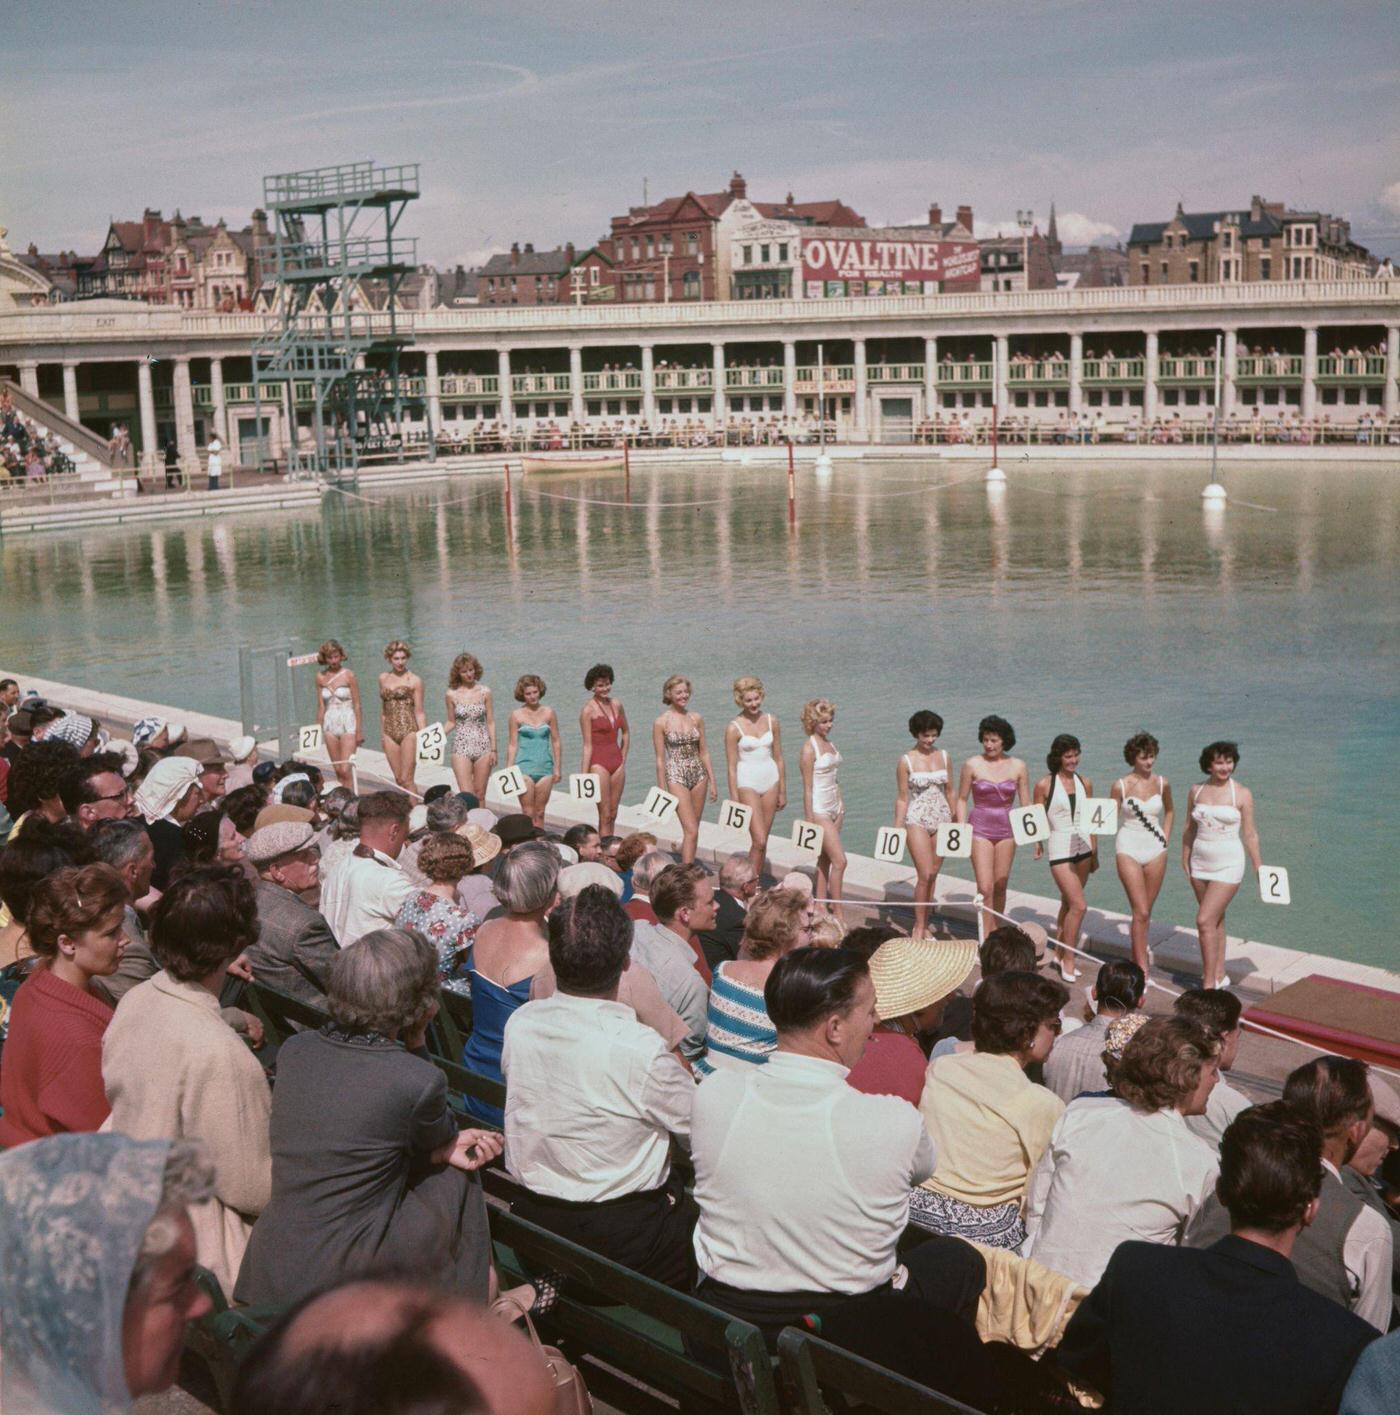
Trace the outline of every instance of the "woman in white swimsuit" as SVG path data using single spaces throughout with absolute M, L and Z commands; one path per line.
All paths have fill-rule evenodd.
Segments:
M 1116 868 L 1131 907 L 1130 937 L 1133 961 L 1148 974 L 1152 959 L 1149 937 L 1152 912 L 1164 880 L 1168 858 L 1167 848 L 1175 814 L 1170 787 L 1165 777 L 1153 773 L 1160 748 L 1156 737 L 1141 731 L 1130 738 L 1124 746 L 1124 758 L 1133 771 L 1115 783 L 1110 795 L 1119 805 L 1119 828 L 1114 842 Z
M 829 738 L 835 715 L 835 706 L 825 698 L 807 702 L 802 711 L 801 718 L 804 730 L 809 734 L 800 752 L 800 765 L 804 786 L 804 810 L 807 818 L 822 828 L 822 839 L 816 869 L 817 897 L 830 902 L 821 906 L 835 916 L 840 903 L 846 856 L 840 840 L 840 829 L 844 814 L 844 806 L 837 778 L 841 755 Z
M 776 814 L 786 807 L 785 766 L 782 755 L 779 724 L 771 714 L 763 713 L 764 689 L 760 678 L 746 675 L 733 683 L 733 698 L 742 711 L 726 727 L 725 742 L 730 797 L 751 808 L 749 862 L 760 880 L 764 872 L 767 842 Z
M 1082 827 L 1080 816 L 1084 802 L 1092 793 L 1092 783 L 1077 774 L 1082 749 L 1079 740 L 1069 733 L 1055 736 L 1046 758 L 1049 773 L 1036 784 L 1033 800 L 1045 808 L 1049 829 L 1047 845 L 1035 844 L 1035 858 L 1048 851 L 1050 870 L 1061 897 L 1056 930 L 1055 963 L 1064 982 L 1074 982 L 1078 977 L 1074 952 L 1087 906 L 1084 888 L 1089 875 L 1098 869 L 1097 840 Z
M 358 686 L 356 675 L 345 667 L 346 651 L 338 641 L 328 639 L 318 650 L 317 660 L 320 667 L 316 676 L 318 692 L 318 721 L 322 728 L 324 744 L 337 779 L 341 785 L 354 790 L 352 759 L 364 740 Z
M 1203 960 L 1203 986 L 1209 988 L 1229 985 L 1225 967 L 1226 943 L 1225 912 L 1244 877 L 1246 860 L 1259 872 L 1261 860 L 1252 793 L 1232 779 L 1240 756 L 1236 743 L 1218 740 L 1203 749 L 1199 761 L 1207 781 L 1192 787 L 1188 798 L 1189 818 L 1182 836 L 1182 861 L 1199 904 L 1196 922 Z
M 896 769 L 895 826 L 906 828 L 909 851 L 915 866 L 913 936 L 925 937 L 929 912 L 942 859 L 935 850 L 937 827 L 952 821 L 951 762 L 947 752 L 935 747 L 944 725 L 941 716 L 931 710 L 919 710 L 910 717 L 907 728 L 915 740 L 914 748 L 901 757 Z

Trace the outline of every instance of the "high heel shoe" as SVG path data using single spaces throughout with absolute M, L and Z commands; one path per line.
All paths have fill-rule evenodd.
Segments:
M 1078 981 L 1080 975 L 1078 970 L 1067 971 L 1062 961 L 1056 960 L 1056 967 L 1063 981 L 1068 984 L 1072 984 Z

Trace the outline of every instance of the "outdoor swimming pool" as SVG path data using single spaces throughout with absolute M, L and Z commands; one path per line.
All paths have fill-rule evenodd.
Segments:
M 1245 885 L 1228 918 L 1230 932 L 1361 961 L 1394 965 L 1396 773 L 1400 478 L 1378 466 L 1255 464 L 1227 468 L 1230 510 L 1210 518 L 1198 499 L 1206 468 L 1180 463 L 1014 466 L 1004 493 L 988 494 L 977 465 L 905 462 L 838 464 L 828 479 L 799 468 L 797 531 L 788 532 L 783 469 L 732 464 L 634 469 L 629 507 L 619 474 L 515 480 L 514 537 L 506 536 L 499 475 L 389 490 L 362 485 L 375 504 L 333 493 L 321 512 L 20 538 L 0 545 L 5 605 L 0 658 L 48 677 L 234 717 L 239 714 L 237 645 L 289 643 L 302 652 L 333 635 L 349 647 L 377 739 L 375 678 L 384 641 L 400 635 L 412 643 L 430 714 L 441 713 L 447 666 L 461 648 L 476 653 L 496 694 L 502 745 L 514 681 L 525 670 L 544 675 L 564 733 L 566 770 L 577 770 L 583 670 L 599 658 L 613 663 L 634 731 L 626 800 L 639 801 L 654 778 L 649 731 L 665 676 L 681 671 L 693 678 L 723 788 L 722 737 L 734 677 L 757 672 L 782 723 L 792 797 L 800 807 L 798 709 L 809 697 L 835 700 L 848 849 L 869 854 L 877 827 L 892 820 L 895 762 L 909 744 L 904 721 L 919 706 L 940 712 L 955 765 L 974 749 L 976 721 L 990 711 L 1010 718 L 1035 780 L 1053 734 L 1075 732 L 1099 795 L 1125 770 L 1120 746 L 1139 727 L 1158 735 L 1181 818 L 1201 745 L 1221 736 L 1241 743 L 1240 780 L 1254 788 L 1265 861 L 1291 870 L 1293 905 L 1270 909 Z M 1157 916 L 1190 924 L 1195 904 L 1174 862 Z M 1021 851 L 1011 883 L 1053 895 L 1047 864 Z M 1124 900 L 1107 849 L 1089 903 L 1120 910 Z

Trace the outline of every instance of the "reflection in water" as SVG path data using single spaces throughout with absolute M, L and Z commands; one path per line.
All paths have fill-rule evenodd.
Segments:
M 290 642 L 304 652 L 334 634 L 370 685 L 386 640 L 408 636 L 433 702 L 464 637 L 489 666 L 503 711 L 519 671 L 542 672 L 565 725 L 565 758 L 578 762 L 574 714 L 583 667 L 601 657 L 617 665 L 623 700 L 651 706 L 666 674 L 687 671 L 714 733 L 733 714 L 728 685 L 742 672 L 758 672 L 793 742 L 800 703 L 821 692 L 839 701 L 848 848 L 868 853 L 876 827 L 892 819 L 894 763 L 908 744 L 904 721 L 920 705 L 940 711 L 955 764 L 975 748 L 975 721 L 988 710 L 1006 711 L 1021 737 L 1017 752 L 1037 769 L 1053 732 L 1074 731 L 1085 741 L 1085 770 L 1104 792 L 1121 771 L 1121 741 L 1141 726 L 1162 738 L 1164 770 L 1184 793 L 1204 741 L 1235 736 L 1245 748 L 1240 777 L 1255 789 L 1266 856 L 1294 870 L 1294 905 L 1266 911 L 1242 896 L 1230 925 L 1252 936 L 1381 956 L 1375 921 L 1394 909 L 1378 818 L 1347 805 L 1373 796 L 1375 751 L 1400 735 L 1395 701 L 1396 537 L 1400 484 L 1379 467 L 1232 465 L 1228 510 L 1203 509 L 1197 466 L 1159 464 L 1013 470 L 1006 488 L 986 489 L 979 476 L 932 462 L 850 467 L 820 485 L 810 470 L 798 471 L 798 527 L 787 528 L 785 466 L 685 467 L 635 475 L 630 508 L 619 476 L 516 479 L 513 522 L 506 528 L 500 475 L 390 491 L 362 488 L 377 504 L 333 495 L 321 511 L 9 540 L 0 545 L 6 607 L 0 644 L 2 665 L 236 718 L 238 645 Z M 1328 771 L 1299 770 L 1299 723 L 1325 727 Z M 1174 869 L 1163 897 L 1163 917 L 1190 920 L 1185 883 Z M 1012 883 L 1049 891 L 1047 868 L 1022 851 Z M 1122 906 L 1111 868 L 1091 881 L 1091 906 Z M 378 700 L 365 693 L 371 742 Z

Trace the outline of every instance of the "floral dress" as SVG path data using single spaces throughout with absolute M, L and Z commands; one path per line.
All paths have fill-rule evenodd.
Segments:
M 476 914 L 458 904 L 443 899 L 427 891 L 420 891 L 402 905 L 395 919 L 396 926 L 415 930 L 423 934 L 434 947 L 439 957 L 439 980 L 441 986 L 466 995 L 471 992 L 468 974 L 471 946 L 481 921 Z

